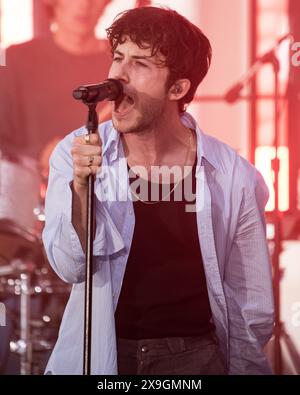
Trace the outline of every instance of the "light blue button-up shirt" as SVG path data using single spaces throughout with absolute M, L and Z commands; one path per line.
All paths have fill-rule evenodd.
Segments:
M 197 132 L 196 203 L 197 226 L 212 313 L 221 348 L 227 362 L 229 374 L 269 374 L 271 371 L 262 350 L 273 331 L 273 303 L 271 270 L 265 233 L 264 208 L 269 194 L 264 182 L 257 170 L 228 146 L 202 132 L 190 114 L 182 115 L 182 122 Z M 103 168 L 95 182 L 96 208 L 96 233 L 94 241 L 94 259 L 92 329 L 92 374 L 117 374 L 117 358 L 114 314 L 120 293 L 133 235 L 135 220 L 133 205 L 130 195 L 127 165 L 120 136 L 110 121 L 98 126 L 103 145 Z M 50 173 L 46 201 L 46 222 L 43 239 L 49 262 L 60 277 L 73 285 L 70 297 L 64 313 L 58 339 L 45 371 L 54 374 L 82 374 L 83 352 L 84 294 L 85 257 L 71 221 L 72 205 L 72 195 L 70 184 L 73 178 L 72 158 L 70 151 L 74 137 L 86 133 L 84 126 L 65 137 L 57 146 L 50 159 Z

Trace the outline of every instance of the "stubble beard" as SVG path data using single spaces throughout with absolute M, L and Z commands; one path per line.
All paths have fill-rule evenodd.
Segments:
M 140 133 L 149 131 L 154 129 L 159 122 L 163 115 L 166 103 L 166 98 L 160 100 L 148 100 L 142 104 L 139 105 L 140 109 L 138 113 L 135 117 L 135 120 L 130 124 L 122 126 L 116 122 L 112 118 L 113 125 L 116 130 L 121 133 Z

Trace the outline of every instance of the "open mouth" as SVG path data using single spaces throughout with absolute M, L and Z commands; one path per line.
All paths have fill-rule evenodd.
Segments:
M 115 106 L 114 104 L 115 109 L 114 109 L 117 114 L 122 115 L 126 115 L 133 107 L 135 103 L 134 99 L 130 96 L 126 94 L 123 94 L 119 100 L 115 101 Z

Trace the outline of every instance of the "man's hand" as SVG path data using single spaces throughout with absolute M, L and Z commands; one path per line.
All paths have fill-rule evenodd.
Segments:
M 100 172 L 102 161 L 102 142 L 100 138 L 98 133 L 92 133 L 94 134 L 79 136 L 74 138 L 73 145 L 71 150 L 71 154 L 73 159 L 73 170 L 74 178 L 73 183 L 74 187 L 87 187 L 87 182 L 88 176 L 91 174 L 96 175 L 99 170 Z
M 88 176 L 91 174 L 96 175 L 99 170 L 100 172 L 102 161 L 102 143 L 98 133 L 80 136 L 74 138 L 73 145 L 71 151 L 73 162 L 73 182 L 71 186 L 73 192 L 72 205 L 72 222 L 80 240 L 84 253 L 86 249 L 86 235 L 87 213 L 87 190 Z

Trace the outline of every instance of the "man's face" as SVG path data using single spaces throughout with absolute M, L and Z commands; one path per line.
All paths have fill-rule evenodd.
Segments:
M 109 73 L 109 78 L 119 79 L 123 85 L 125 97 L 121 101 L 112 102 L 112 119 L 115 129 L 122 133 L 131 132 L 138 132 L 150 130 L 160 121 L 168 103 L 166 84 L 169 73 L 168 68 L 158 65 L 159 57 L 150 57 L 152 50 L 140 48 L 134 43 L 128 39 L 123 44 L 119 44 L 115 51 L 112 64 Z
M 74 34 L 75 35 L 88 35 L 93 33 L 95 27 L 101 14 L 103 13 L 105 7 L 111 1 L 107 0 L 53 0 L 52 2 L 54 9 L 54 18 L 56 23 L 58 24 L 59 28 Z

